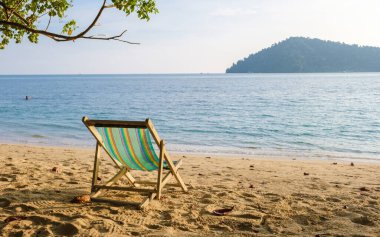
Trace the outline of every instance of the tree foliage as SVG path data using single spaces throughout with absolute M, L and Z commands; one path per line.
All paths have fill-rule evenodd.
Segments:
M 30 42 L 37 43 L 40 35 L 46 36 L 56 41 L 71 41 L 79 39 L 114 40 L 130 43 L 132 43 L 121 38 L 126 31 L 122 31 L 120 35 L 109 37 L 102 37 L 89 35 L 90 30 L 95 26 L 103 12 L 109 8 L 115 8 L 123 12 L 128 16 L 135 12 L 140 20 L 150 20 L 150 15 L 158 13 L 156 6 L 155 0 L 105 0 L 93 1 L 99 3 L 100 7 L 91 23 L 81 31 L 76 33 L 78 27 L 75 19 L 68 20 L 65 14 L 69 8 L 73 7 L 74 0 L 0 0 L 0 49 L 3 49 L 12 39 L 17 43 L 21 43 L 24 37 L 27 37 Z M 64 22 L 61 32 L 54 32 L 49 29 L 51 21 L 57 19 Z M 41 23 L 46 23 L 43 27 Z
M 226 73 L 293 73 L 332 72 L 380 72 L 380 48 L 364 46 L 352 45 L 336 42 L 300 37 L 292 37 L 288 39 L 273 45 L 269 48 L 264 49 L 254 54 L 252 54 L 246 58 L 235 63 L 231 67 L 227 69 Z

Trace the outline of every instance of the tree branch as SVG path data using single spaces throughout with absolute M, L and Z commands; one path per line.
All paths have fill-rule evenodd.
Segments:
M 98 13 L 92 23 L 82 32 L 75 36 L 73 37 L 77 37 L 75 39 L 82 37 L 92 29 L 100 17 L 102 13 L 105 8 L 105 5 L 107 0 L 104 0 L 104 1 Z
M 127 32 L 127 30 L 124 30 L 122 33 L 116 36 L 109 37 L 105 37 L 89 36 L 85 36 L 82 38 L 88 39 L 105 40 L 113 40 L 123 42 L 130 44 L 139 44 L 141 43 L 132 42 L 120 39 L 119 38 L 123 36 L 123 34 Z
M 47 26 L 45 30 L 41 30 L 33 28 L 27 20 L 22 17 L 14 10 L 13 12 L 24 24 L 7 20 L 0 20 L 0 25 L 6 26 L 10 26 L 13 28 L 25 30 L 25 31 L 46 36 L 54 40 L 59 42 L 68 41 L 73 41 L 81 38 L 86 39 L 109 40 L 113 40 L 127 43 L 132 44 L 140 44 L 138 43 L 131 42 L 124 40 L 120 39 L 126 31 L 126 30 L 120 34 L 115 36 L 109 37 L 85 36 L 96 24 L 99 19 L 105 8 L 109 8 L 110 7 L 105 5 L 107 0 L 104 0 L 102 5 L 97 14 L 92 22 L 85 30 L 74 36 L 70 36 L 62 34 L 59 34 L 47 31 L 50 24 L 50 18 Z M 5 5 L 3 1 L 0 1 L 0 4 L 6 12 L 9 8 Z

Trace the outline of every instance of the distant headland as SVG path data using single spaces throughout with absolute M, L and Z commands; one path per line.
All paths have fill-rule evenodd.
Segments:
M 291 37 L 249 56 L 239 61 L 226 70 L 226 73 L 307 73 L 330 72 L 380 72 L 380 48 L 376 47 L 352 45 L 337 42 L 301 37 Z

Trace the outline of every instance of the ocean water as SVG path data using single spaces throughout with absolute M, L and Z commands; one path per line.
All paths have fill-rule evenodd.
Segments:
M 44 145 L 88 147 L 96 144 L 80 120 L 83 116 L 96 119 L 140 120 L 151 118 L 161 136 L 167 141 L 169 150 L 180 152 L 239 154 L 246 155 L 288 155 L 325 158 L 332 157 L 349 157 L 357 159 L 365 159 L 380 160 L 380 74 L 369 73 L 361 74 L 202 74 L 164 75 L 64 75 L 0 76 L 0 142 L 22 143 Z M 25 101 L 27 95 L 33 98 Z

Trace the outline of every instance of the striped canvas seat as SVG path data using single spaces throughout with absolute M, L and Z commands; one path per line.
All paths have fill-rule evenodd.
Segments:
M 153 147 L 150 134 L 148 129 L 142 128 L 131 128 L 101 127 L 97 127 L 97 129 L 102 138 L 104 143 L 104 147 L 112 157 L 112 158 L 134 170 L 138 170 L 149 171 L 157 170 L 159 166 L 159 159 Z

